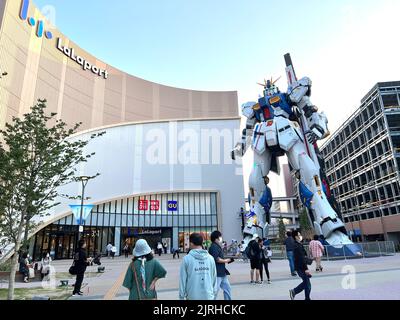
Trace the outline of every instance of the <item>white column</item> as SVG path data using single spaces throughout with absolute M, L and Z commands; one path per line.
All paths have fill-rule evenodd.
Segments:
M 120 227 L 115 227 L 114 242 L 114 244 L 117 250 L 116 255 L 117 256 L 121 255 L 120 254 L 120 251 L 121 229 Z

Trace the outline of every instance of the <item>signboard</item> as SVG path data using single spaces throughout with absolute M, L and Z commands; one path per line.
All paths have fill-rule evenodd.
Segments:
M 140 228 L 136 229 L 133 229 L 133 232 L 132 232 L 135 237 L 149 235 L 161 235 L 162 233 L 162 229 L 149 229 Z
M 138 210 L 144 210 L 144 211 L 148 210 L 148 200 L 139 200 L 139 205 Z
M 159 200 L 150 200 L 150 210 L 155 211 L 159 211 L 160 207 L 160 203 Z
M 178 202 L 176 201 L 168 201 L 167 206 L 167 210 L 170 211 L 176 211 L 174 212 L 178 211 Z
M 69 205 L 72 211 L 78 225 L 84 224 L 85 221 L 87 217 L 88 217 L 94 206 L 95 205 L 82 205 L 84 206 L 78 205 Z M 82 210 L 82 221 L 80 221 L 81 213 Z

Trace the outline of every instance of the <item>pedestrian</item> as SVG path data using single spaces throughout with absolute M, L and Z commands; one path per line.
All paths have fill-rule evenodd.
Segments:
M 106 247 L 107 256 L 110 260 L 111 256 L 111 252 L 113 245 L 112 246 L 111 241 Z
M 314 237 L 312 241 L 311 241 L 309 245 L 310 251 L 312 257 L 316 262 L 316 272 L 322 272 L 323 270 L 323 268 L 321 264 L 321 258 L 323 255 L 324 251 L 324 247 L 319 240 L 319 236 L 318 235 L 314 235 Z
M 134 258 L 129 266 L 124 279 L 123 286 L 129 290 L 129 300 L 157 300 L 156 284 L 159 279 L 165 278 L 167 272 L 158 260 L 154 258 L 152 251 L 146 240 L 140 238 L 136 243 L 133 253 Z
M 220 231 L 217 230 L 211 233 L 211 239 L 212 243 L 209 250 L 209 254 L 214 258 L 216 266 L 217 276 L 217 281 L 215 291 L 215 299 L 217 299 L 218 294 L 220 287 L 223 291 L 224 295 L 224 300 L 232 300 L 231 287 L 228 278 L 229 272 L 226 268 L 226 264 L 232 263 L 234 260 L 233 258 L 229 259 L 224 259 L 224 253 L 222 247 L 222 235 Z
M 129 254 L 129 247 L 128 243 L 125 243 L 123 250 L 125 257 L 126 258 L 128 258 Z
M 163 245 L 164 254 L 167 254 L 167 251 L 168 247 L 166 242 L 164 242 Z
M 292 232 L 290 231 L 289 230 L 286 234 L 287 237 L 286 238 L 284 242 L 286 249 L 287 258 L 289 262 L 290 270 L 292 276 L 297 276 L 296 272 L 295 274 L 294 261 L 294 249 L 295 241 L 292 235 Z
M 48 252 L 45 256 L 44 254 L 41 260 L 41 280 L 45 279 L 43 278 L 49 275 L 50 271 L 50 265 L 51 261 L 52 261 L 49 253 Z
M 162 255 L 163 247 L 162 243 L 160 242 L 158 242 L 157 247 L 158 255 L 160 256 Z
M 251 269 L 250 272 L 251 284 L 261 284 L 263 283 L 259 280 L 260 278 L 260 274 L 259 270 L 260 266 L 260 255 L 261 251 L 260 247 L 258 243 L 259 236 L 256 234 L 254 234 L 252 240 L 249 242 L 247 251 L 249 259 L 250 259 L 250 265 Z M 256 281 L 254 281 L 254 273 L 256 273 Z
M 180 250 L 178 247 L 177 249 L 173 249 L 173 258 L 174 260 L 177 255 L 178 259 L 180 259 L 179 252 L 180 254 Z
M 82 239 L 78 241 L 78 248 L 74 256 L 74 262 L 76 275 L 76 279 L 72 296 L 81 296 L 84 294 L 81 290 L 81 286 L 84 278 L 84 274 L 86 270 L 87 266 L 91 265 L 92 259 L 87 257 L 86 248 L 86 242 Z
M 240 250 L 240 254 L 243 260 L 243 262 L 248 262 L 248 258 L 245 252 L 246 248 L 245 242 L 243 241 L 241 241 L 240 245 L 239 243 Z
M 263 243 L 264 243 L 262 239 L 259 239 L 258 242 L 261 249 L 260 258 L 260 268 L 259 273 L 260 271 L 260 279 L 262 284 L 263 282 L 263 267 L 265 270 L 265 272 L 267 276 L 268 284 L 271 284 L 270 275 L 268 265 L 271 261 L 269 256 L 268 255 L 268 251 L 266 247 L 265 247 Z
M 198 233 L 192 233 L 189 238 L 190 246 L 190 251 L 184 258 L 180 268 L 179 298 L 182 300 L 214 300 L 216 295 L 215 291 L 217 284 L 217 272 L 214 259 L 207 251 L 203 249 L 203 237 Z
M 311 287 L 311 283 L 310 278 L 312 277 L 310 272 L 308 269 L 309 259 L 302 243 L 303 237 L 299 231 L 295 230 L 292 234 L 295 240 L 294 253 L 294 263 L 295 269 L 302 280 L 301 284 L 295 288 L 290 290 L 289 292 L 291 300 L 294 300 L 295 296 L 304 291 L 305 293 L 305 300 L 310 300 Z
M 112 259 L 114 259 L 115 255 L 116 255 L 117 249 L 115 245 L 112 245 L 111 252 Z
M 29 270 L 30 266 L 29 262 L 28 255 L 27 253 L 23 253 L 19 261 L 19 272 L 23 274 L 23 281 L 26 283 L 30 282 L 29 281 Z

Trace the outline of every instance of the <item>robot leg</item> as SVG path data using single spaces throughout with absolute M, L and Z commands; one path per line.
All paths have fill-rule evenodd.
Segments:
M 289 161 L 294 169 L 299 171 L 300 179 L 299 195 L 302 201 L 314 214 L 314 226 L 316 234 L 323 234 L 328 243 L 332 245 L 337 244 L 353 244 L 351 242 L 345 233 L 345 226 L 329 203 L 323 189 L 318 167 L 311 159 L 306 152 L 305 145 L 299 140 L 287 153 Z
M 272 154 L 270 150 L 266 149 L 261 155 L 257 153 L 257 151 L 254 152 L 254 167 L 249 179 L 249 198 L 250 212 L 248 222 L 243 233 L 252 235 L 256 233 L 261 237 L 262 236 L 266 237 L 269 223 L 269 210 L 266 210 L 266 203 L 271 202 L 272 204 L 272 196 L 270 190 L 267 186 L 269 182 L 268 176 L 271 166 Z M 254 227 L 255 224 L 259 227 Z

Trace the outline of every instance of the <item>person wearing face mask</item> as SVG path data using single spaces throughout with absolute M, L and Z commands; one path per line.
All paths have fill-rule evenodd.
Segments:
M 221 288 L 224 293 L 224 300 L 232 300 L 231 287 L 228 278 L 229 272 L 226 268 L 226 264 L 231 263 L 235 260 L 233 259 L 225 259 L 222 246 L 223 246 L 222 235 L 220 231 L 214 231 L 211 235 L 211 239 L 212 243 L 209 250 L 209 254 L 214 258 L 216 266 L 217 272 L 217 281 L 215 290 L 216 292 L 215 299 L 217 299 L 219 289 Z
M 302 281 L 300 285 L 293 289 L 289 290 L 291 300 L 294 300 L 295 296 L 304 291 L 305 293 L 305 300 L 310 300 L 311 286 L 311 280 L 310 282 L 311 274 L 308 269 L 307 260 L 307 254 L 301 242 L 302 242 L 303 238 L 299 230 L 294 230 L 292 235 L 295 240 L 294 251 L 294 265 L 295 269 Z

